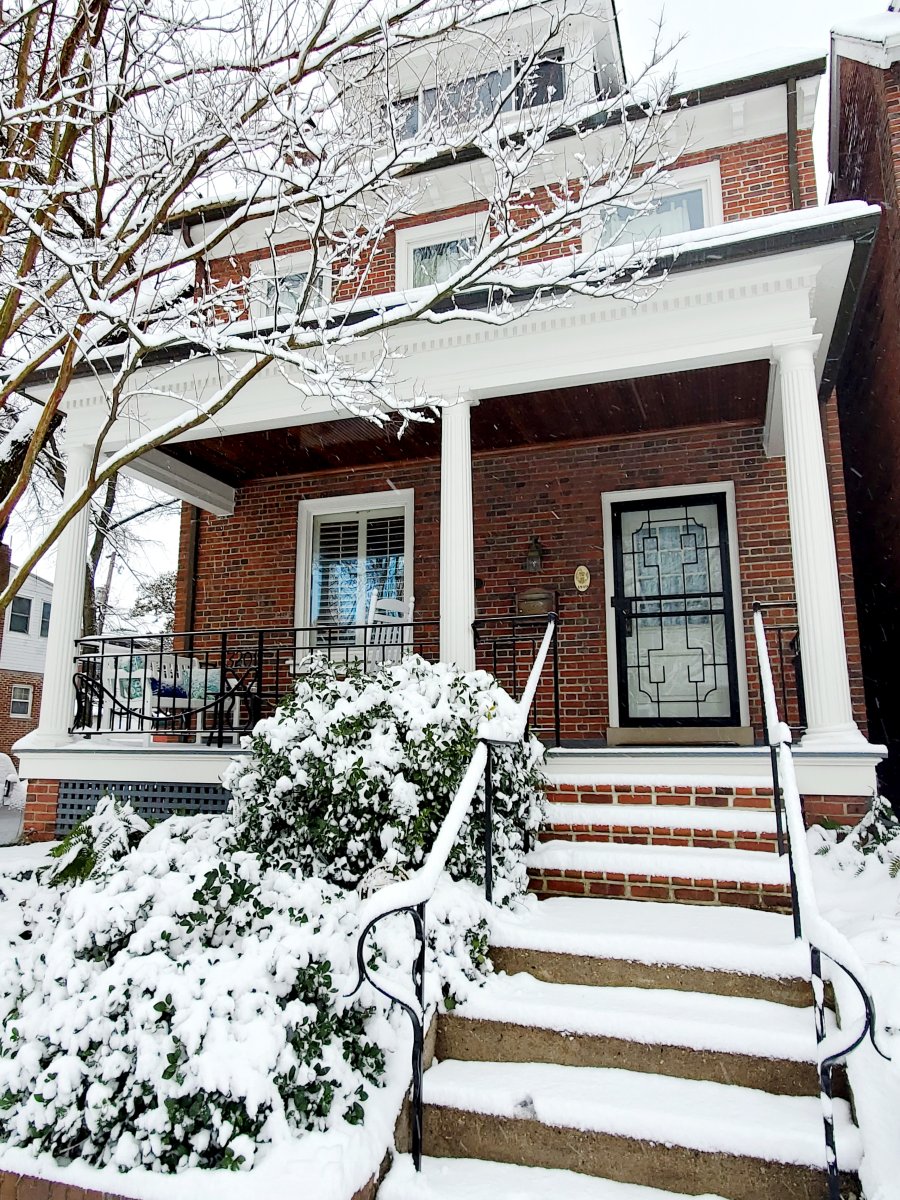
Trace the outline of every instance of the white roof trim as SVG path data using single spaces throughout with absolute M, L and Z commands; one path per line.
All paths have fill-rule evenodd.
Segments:
M 885 69 L 900 59 L 900 10 L 876 15 L 837 25 L 832 31 L 832 43 L 836 53 L 840 56 Z

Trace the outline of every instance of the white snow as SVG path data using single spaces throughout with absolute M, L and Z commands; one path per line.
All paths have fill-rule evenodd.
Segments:
M 632 805 L 624 804 L 550 802 L 547 823 L 551 827 L 567 826 L 620 827 L 708 830 L 726 832 L 775 832 L 776 824 L 774 810 L 685 805 L 644 804 Z
M 495 913 L 492 922 L 492 943 L 496 945 L 641 962 L 762 975 L 771 978 L 808 978 L 809 964 L 803 945 L 794 940 L 791 919 L 784 915 L 737 908 L 615 900 L 592 901 L 563 897 L 540 901 L 530 896 L 516 912 Z
M 847 1064 L 864 1151 L 860 1174 L 867 1200 L 895 1200 L 900 1176 L 900 1139 L 897 1132 L 897 1115 L 900 1110 L 900 873 L 891 878 L 892 861 L 900 856 L 900 840 L 895 839 L 879 853 L 861 854 L 850 839 L 835 845 L 834 835 L 815 828 L 809 834 L 815 889 L 823 915 L 847 936 L 865 966 L 875 1002 L 878 1045 L 892 1060 L 886 1063 L 866 1041 L 848 1057 Z M 831 972 L 839 1003 L 852 1009 L 855 1002 L 850 985 L 840 971 Z M 828 853 L 814 853 L 829 844 Z
M 788 884 L 789 877 L 786 859 L 765 852 L 687 847 L 683 849 L 653 845 L 644 846 L 566 841 L 550 841 L 538 845 L 526 858 L 527 868 L 590 872 L 610 872 L 637 875 L 673 877 L 768 884 Z
M 455 1010 L 455 1015 L 470 1019 L 498 1021 L 573 1034 L 616 1038 L 648 1045 L 666 1045 L 802 1062 L 816 1061 L 813 1008 L 797 1008 L 762 1000 L 660 989 L 584 986 L 543 982 L 526 973 L 493 975 Z
M 545 1200 L 555 1195 L 569 1200 L 676 1200 L 676 1194 L 667 1191 L 592 1177 L 574 1172 L 464 1159 L 443 1159 L 423 1158 L 421 1174 L 416 1175 L 410 1156 L 397 1156 L 379 1191 L 379 1200 L 533 1200 Z M 695 1200 L 721 1200 L 707 1194 Z M 685 1200 L 680 1192 L 677 1200 Z
M 882 43 L 886 46 L 896 43 L 900 46 L 900 11 L 880 13 L 839 22 L 832 29 L 833 36 L 846 37 Z
M 425 1103 L 510 1118 L 527 1116 L 552 1126 L 599 1132 L 718 1153 L 747 1156 L 779 1162 L 824 1167 L 826 1158 L 819 1098 L 775 1095 L 737 1086 L 608 1068 L 558 1066 L 554 1064 L 468 1062 L 449 1060 L 433 1066 L 424 1076 Z M 838 1157 L 844 1169 L 854 1170 L 859 1160 L 859 1138 L 846 1101 L 834 1101 Z
M 677 69 L 675 77 L 675 94 L 726 82 L 743 79 L 825 57 L 822 46 L 780 46 L 733 58 L 695 66 L 685 70 Z
M 45 865 L 50 862 L 50 850 L 58 843 L 52 842 L 40 842 L 35 844 L 0 847 L 0 875 L 10 875 Z

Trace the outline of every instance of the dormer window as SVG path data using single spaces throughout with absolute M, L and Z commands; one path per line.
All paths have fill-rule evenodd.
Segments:
M 440 120 L 473 121 L 493 111 L 504 93 L 510 87 L 514 70 L 508 67 L 475 75 L 436 87 L 424 88 L 416 94 L 406 96 L 395 102 L 393 108 L 397 135 L 402 140 L 414 137 L 436 114 Z M 546 53 L 533 66 L 500 108 L 501 113 L 522 110 L 562 100 L 565 93 L 564 51 L 560 48 Z M 517 64 L 516 71 L 521 69 L 522 64 Z

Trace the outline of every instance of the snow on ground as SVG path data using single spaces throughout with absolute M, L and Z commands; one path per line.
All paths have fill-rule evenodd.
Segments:
M 822 914 L 848 937 L 867 968 L 875 1002 L 878 1046 L 892 1059 L 886 1063 L 867 1041 L 848 1057 L 848 1069 L 864 1148 L 860 1176 L 867 1200 L 897 1200 L 900 1176 L 900 1137 L 897 1124 L 900 1111 L 900 869 L 892 878 L 893 862 L 900 862 L 900 837 L 879 852 L 861 854 L 852 836 L 835 845 L 834 834 L 814 827 L 809 835 L 816 892 Z M 833 973 L 838 1001 L 850 1006 L 853 994 L 840 972 Z

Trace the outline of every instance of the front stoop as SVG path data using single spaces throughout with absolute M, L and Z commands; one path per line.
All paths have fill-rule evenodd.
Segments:
M 662 1200 L 704 1194 L 716 1200 L 820 1200 L 826 1191 L 825 1148 L 817 1080 L 815 1032 L 808 967 L 788 916 L 736 907 L 551 897 L 521 914 L 501 914 L 494 922 L 491 956 L 497 972 L 460 1007 L 439 1017 L 434 1065 L 425 1073 L 425 1183 L 431 1200 L 454 1200 L 476 1184 L 524 1200 L 558 1194 L 577 1200 Z M 836 1079 L 837 1151 L 846 1186 L 852 1186 L 861 1148 L 847 1098 L 846 1078 Z M 383 1200 L 415 1200 L 424 1194 L 404 1159 L 382 1185 Z

